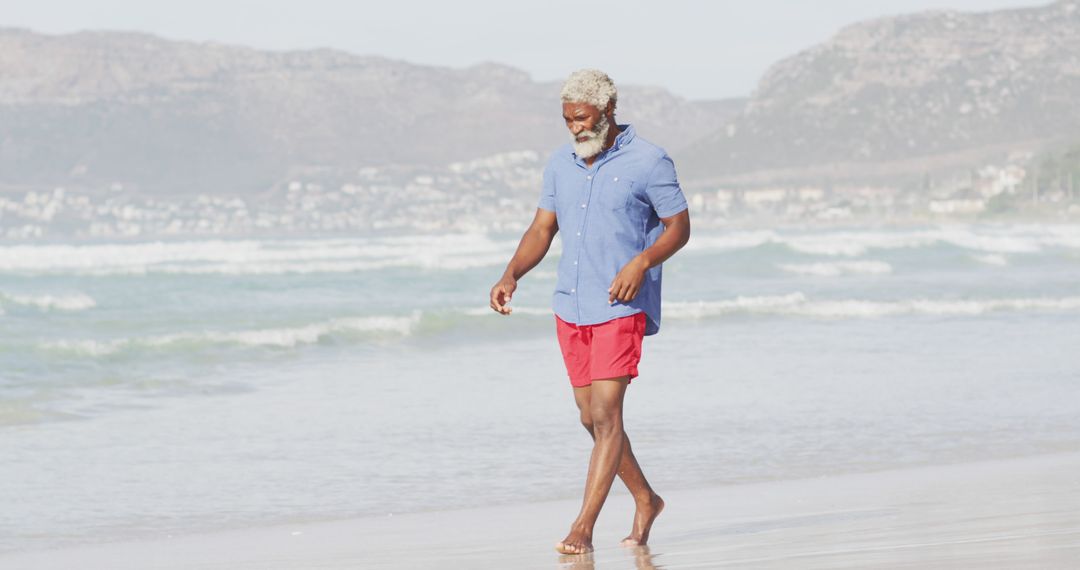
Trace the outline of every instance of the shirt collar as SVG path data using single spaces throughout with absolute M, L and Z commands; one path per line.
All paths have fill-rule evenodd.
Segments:
M 628 144 L 635 138 L 635 132 L 633 126 L 630 124 L 618 125 L 621 131 L 617 136 L 613 144 L 613 148 L 619 148 Z

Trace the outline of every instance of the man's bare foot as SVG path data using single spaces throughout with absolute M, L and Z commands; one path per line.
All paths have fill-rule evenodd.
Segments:
M 621 543 L 624 546 L 637 546 L 647 544 L 650 531 L 654 521 L 666 505 L 659 495 L 653 494 L 647 503 L 640 503 L 637 505 L 634 522 L 631 534 L 626 537 Z
M 572 529 L 570 533 L 563 540 L 556 544 L 556 550 L 563 554 L 585 554 L 593 551 L 591 539 L 591 533 L 577 529 Z

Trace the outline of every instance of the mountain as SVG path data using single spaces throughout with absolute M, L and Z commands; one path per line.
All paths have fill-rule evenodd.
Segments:
M 491 63 L 455 70 L 328 50 L 272 52 L 219 44 L 171 41 L 138 33 L 88 32 L 56 36 L 15 29 L 0 29 L 0 189 L 61 186 L 117 186 L 143 193 L 246 193 L 280 186 L 296 176 L 340 178 L 365 167 L 391 165 L 437 165 L 523 149 L 546 153 L 566 140 L 556 82 L 536 82 L 520 70 Z M 682 146 L 722 126 L 743 102 L 690 102 L 659 88 L 620 86 L 620 119 L 636 122 L 646 137 L 666 146 Z
M 774 64 L 765 74 L 744 110 L 727 124 L 683 152 L 683 177 L 714 185 L 914 177 L 939 169 L 970 168 L 987 157 L 1014 151 L 1034 151 L 1080 136 L 1080 1 L 1064 0 L 1040 7 L 980 13 L 933 12 L 878 19 L 849 26 L 828 41 Z
M 137 33 L 99 32 L 49 36 L 19 29 L 0 29 L 0 191 L 66 188 L 121 188 L 143 194 L 248 194 L 283 188 L 296 179 L 337 186 L 352 182 L 367 167 L 406 171 L 484 158 L 512 151 L 531 151 L 543 157 L 566 139 L 558 103 L 558 82 L 536 82 L 520 70 L 497 64 L 444 68 L 329 50 L 270 52 L 229 45 L 172 41 Z M 619 120 L 636 123 L 642 135 L 671 151 L 687 189 L 850 184 L 918 187 L 918 182 L 1056 148 L 1080 141 L 1080 137 L 1080 0 L 1061 0 L 1041 7 L 978 13 L 930 12 L 877 19 L 849 26 L 827 41 L 781 61 L 768 70 L 749 100 L 688 101 L 658 87 L 620 85 Z

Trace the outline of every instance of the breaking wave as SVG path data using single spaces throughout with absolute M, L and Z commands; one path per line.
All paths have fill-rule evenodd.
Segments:
M 800 275 L 819 276 L 828 277 L 852 274 L 859 275 L 879 275 L 891 273 L 893 269 L 890 264 L 879 261 L 842 261 L 838 262 L 824 262 L 804 264 L 778 264 L 778 267 L 784 271 Z
M 839 231 L 816 233 L 794 233 L 770 231 L 749 231 L 692 238 L 688 246 L 689 251 L 726 251 L 750 249 L 772 244 L 781 246 L 795 252 L 810 255 L 838 257 L 857 257 L 874 250 L 914 249 L 945 245 L 982 253 L 999 254 L 1038 253 L 1047 248 L 1080 249 L 1080 227 L 1071 226 L 1017 226 L 1001 229 L 986 227 L 949 226 L 920 230 L 874 231 Z
M 731 315 L 753 315 L 757 314 L 831 319 L 874 318 L 907 315 L 955 316 L 975 316 L 1002 311 L 1080 311 L 1080 297 L 959 300 L 912 299 L 889 301 L 876 301 L 852 299 L 834 300 L 814 300 L 799 292 L 786 295 L 737 297 L 729 300 L 688 302 L 670 302 L 664 304 L 664 317 L 676 319 L 701 319 Z
M 983 255 L 972 255 L 973 259 L 983 264 L 995 266 L 1007 266 L 1009 262 L 1006 256 L 999 254 L 985 254 Z
M 0 293 L 0 303 L 32 307 L 44 311 L 58 310 L 63 311 L 80 311 L 92 308 L 97 305 L 96 301 L 89 296 L 81 293 L 62 295 L 25 295 Z
M 513 255 L 517 239 L 500 239 L 483 234 L 456 234 L 336 239 L 246 240 L 223 240 L 65 245 L 0 245 L 0 273 L 39 274 L 116 275 L 179 274 L 261 275 L 359 272 L 393 268 L 456 270 L 503 265 Z M 944 245 L 987 255 L 1036 253 L 1049 248 L 1080 249 L 1080 226 L 1033 226 L 999 228 L 979 226 L 948 226 L 911 230 L 861 230 L 814 232 L 776 231 L 741 231 L 722 234 L 704 233 L 692 237 L 687 251 L 710 252 L 739 251 L 774 245 L 802 255 L 834 257 L 859 257 L 871 251 L 922 248 Z
M 49 352 L 81 357 L 107 357 L 128 352 L 193 351 L 221 348 L 293 349 L 326 342 L 357 343 L 441 334 L 485 334 L 500 317 L 488 307 L 460 307 L 441 311 L 427 312 L 418 310 L 409 315 L 385 315 L 328 319 L 294 326 L 256 328 L 232 331 L 194 331 L 104 339 L 73 339 L 44 341 L 37 346 Z M 973 316 L 1006 311 L 1040 311 L 1049 312 L 1080 311 L 1080 297 L 952 300 L 912 299 L 881 301 L 854 299 L 828 300 L 811 298 L 800 291 L 784 295 L 768 296 L 741 296 L 725 300 L 663 303 L 663 315 L 666 320 L 696 320 L 722 318 L 732 316 L 774 316 L 819 319 L 867 319 L 908 315 Z M 540 318 L 547 322 L 553 313 L 549 307 L 517 306 L 513 311 L 519 318 L 509 322 L 533 328 Z
M 64 340 L 45 343 L 42 348 L 88 356 L 107 356 L 131 349 L 158 349 L 183 346 L 237 345 L 247 347 L 280 348 L 293 348 L 301 345 L 314 344 L 332 335 L 358 334 L 362 336 L 409 336 L 422 317 L 419 311 L 410 316 L 380 316 L 332 319 L 300 326 L 229 331 L 214 331 L 192 332 L 101 340 Z
M 513 253 L 516 242 L 495 240 L 483 235 L 461 234 L 460 235 L 341 239 L 275 240 L 160 242 L 120 244 L 64 245 L 21 245 L 0 247 L 0 272 L 27 274 L 126 275 L 169 274 L 273 275 L 278 274 L 337 273 L 366 271 L 397 267 L 448 270 L 464 269 L 504 264 Z

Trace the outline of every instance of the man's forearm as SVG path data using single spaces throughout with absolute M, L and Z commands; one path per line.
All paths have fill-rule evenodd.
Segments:
M 519 279 L 538 264 L 545 256 L 554 237 L 554 232 L 541 228 L 530 227 L 523 236 L 513 257 L 509 263 L 504 273 L 504 277 L 509 276 L 515 280 Z
M 690 234 L 690 225 L 688 215 L 682 215 L 671 221 L 655 243 L 637 256 L 637 260 L 644 265 L 644 269 L 649 269 L 661 264 L 683 247 L 688 242 Z

